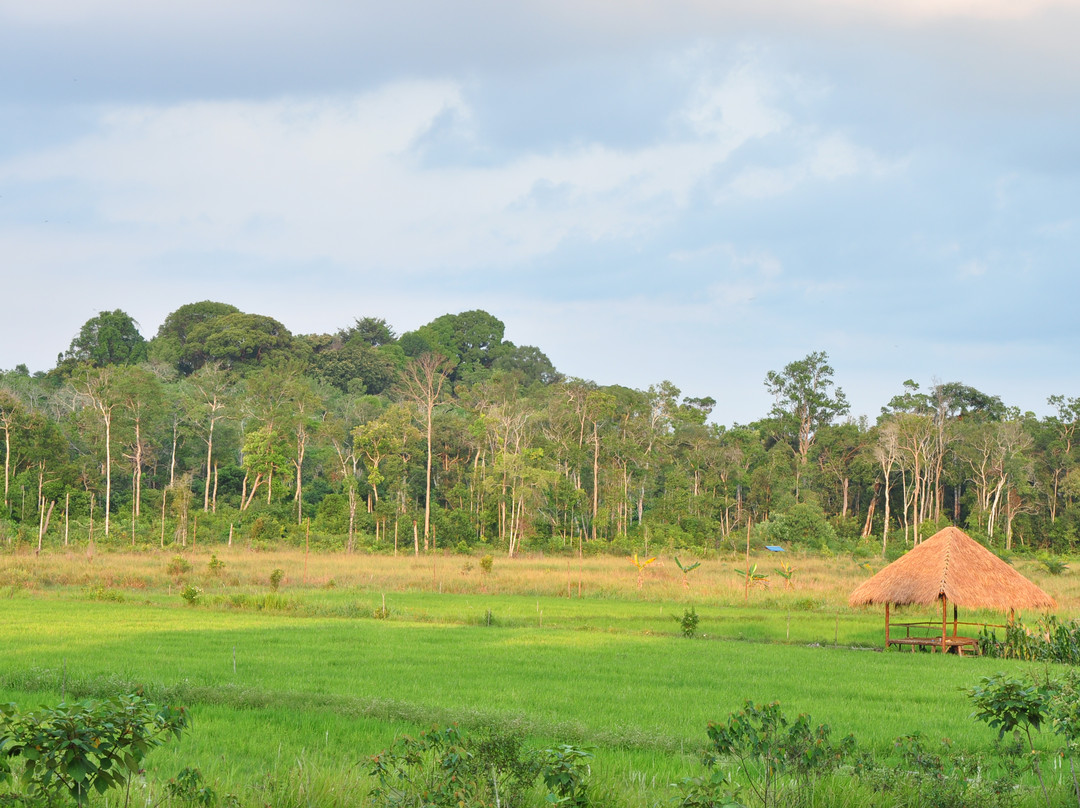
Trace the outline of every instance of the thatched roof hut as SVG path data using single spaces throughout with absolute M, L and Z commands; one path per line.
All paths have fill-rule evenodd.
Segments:
M 953 637 L 957 637 L 955 607 L 986 608 L 1012 612 L 1017 609 L 1049 610 L 1056 606 L 1053 598 L 958 528 L 947 527 L 920 544 L 858 587 L 849 598 L 849 605 L 886 604 L 886 647 L 889 643 L 889 607 L 893 604 L 930 605 L 940 600 L 942 604 L 941 648 L 946 648 L 946 608 L 948 601 L 954 604 Z

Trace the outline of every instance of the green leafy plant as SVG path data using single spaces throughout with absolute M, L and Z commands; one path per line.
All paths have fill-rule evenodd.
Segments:
M 679 624 L 683 636 L 687 638 L 693 638 L 697 630 L 700 618 L 693 606 L 685 610 L 681 617 L 675 616 L 672 618 Z
M 973 718 L 997 729 L 999 741 L 1008 733 L 1023 731 L 1027 738 L 1031 767 L 1041 785 L 1047 804 L 1050 802 L 1041 770 L 1031 730 L 1039 731 L 1047 716 L 1052 691 L 1048 685 L 1022 681 L 1000 674 L 983 678 L 980 684 L 966 692 L 976 709 Z
M 221 561 L 215 554 L 211 554 L 211 557 L 208 563 L 208 570 L 210 574 L 215 575 L 220 574 L 225 568 L 225 562 Z
M 793 589 L 793 577 L 796 569 L 785 562 L 781 562 L 780 568 L 775 568 L 775 573 L 785 580 L 785 589 Z
M 188 722 L 185 708 L 157 707 L 139 694 L 128 694 L 101 701 L 90 700 L 22 713 L 15 704 L 0 705 L 0 753 L 14 764 L 18 779 L 31 797 L 51 805 L 61 794 L 67 794 L 80 806 L 86 804 L 92 792 L 103 793 L 119 785 L 126 788 L 124 804 L 128 805 L 131 778 L 140 771 L 145 754 L 171 737 L 178 738 Z
M 1080 740 L 1080 672 L 1073 668 L 1066 671 L 1064 679 L 1056 683 L 1050 696 L 1049 713 L 1054 731 L 1065 743 L 1064 756 L 1068 758 L 1073 789 L 1079 806 L 1080 804 L 1080 780 L 1076 773 L 1075 749 Z
M 682 564 L 677 555 L 674 560 L 679 569 L 683 574 L 682 584 L 685 589 L 689 590 L 688 574 L 702 565 L 700 561 L 687 565 Z
M 491 574 L 493 568 L 494 558 L 491 554 L 485 554 L 479 561 L 481 572 L 486 576 Z
M 186 806 L 200 806 L 208 808 L 217 802 L 216 791 L 204 782 L 201 772 L 198 768 L 187 767 L 180 771 L 166 786 L 166 791 L 171 801 L 177 802 Z
M 180 593 L 181 598 L 190 606 L 196 606 L 202 594 L 202 589 L 192 584 L 187 584 Z
M 281 583 L 284 576 L 284 571 L 279 568 L 275 568 L 270 574 L 269 578 L 271 590 L 275 592 L 279 589 Z
M 644 577 L 644 569 L 657 560 L 655 556 L 645 560 L 639 560 L 638 556 L 635 552 L 629 560 L 638 569 L 638 586 L 639 590 L 643 587 Z
M 1058 576 L 1068 571 L 1069 565 L 1060 559 L 1047 557 L 1040 560 L 1040 563 L 1047 573 L 1053 576 Z
M 672 802 L 676 808 L 746 808 L 741 801 L 742 786 L 734 781 L 729 773 L 723 773 L 714 768 L 707 776 L 685 778 L 671 785 L 678 791 Z
M 167 572 L 171 575 L 177 576 L 185 574 L 191 571 L 191 564 L 182 555 L 175 555 L 170 560 L 166 568 Z
M 584 808 L 589 805 L 588 786 L 591 770 L 588 762 L 593 756 L 592 752 L 585 748 L 566 744 L 543 751 L 541 774 L 543 781 L 549 792 L 547 798 L 549 804 L 579 808 Z
M 388 748 L 371 758 L 371 775 L 376 781 L 370 792 L 374 804 L 391 808 L 457 808 L 468 806 L 519 805 L 525 792 L 536 781 L 539 765 L 536 756 L 523 748 L 520 735 L 488 731 L 474 737 L 467 736 L 455 726 L 445 728 L 434 727 L 415 736 L 401 736 Z
M 769 584 L 768 575 L 759 573 L 757 564 L 753 564 L 746 569 L 735 569 L 734 571 L 737 576 L 744 579 L 747 590 L 751 587 L 768 588 Z
M 720 756 L 731 756 L 737 760 L 751 787 L 765 808 L 780 805 L 781 774 L 792 774 L 793 787 L 805 793 L 809 789 L 812 777 L 832 770 L 855 751 L 855 740 L 850 735 L 835 744 L 830 740 L 831 730 L 827 724 L 812 728 L 808 714 L 801 714 L 791 721 L 781 712 L 779 701 L 762 706 L 747 701 L 741 711 L 730 714 L 725 724 L 709 723 L 708 734 L 712 747 L 706 757 L 706 764 L 713 767 Z M 797 795 L 795 802 L 802 802 L 802 795 Z

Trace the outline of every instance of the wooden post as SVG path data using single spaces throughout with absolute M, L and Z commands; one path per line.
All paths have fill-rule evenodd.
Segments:
M 942 599 L 942 632 L 941 653 L 945 654 L 946 648 L 947 624 L 947 599 L 943 594 Z
M 958 636 L 958 613 L 957 606 L 954 602 L 953 609 L 953 636 L 956 637 Z
M 885 650 L 887 650 L 889 646 L 890 632 L 890 610 L 891 604 L 886 601 L 885 608 Z

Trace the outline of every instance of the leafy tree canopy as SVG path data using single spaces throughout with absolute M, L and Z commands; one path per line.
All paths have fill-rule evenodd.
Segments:
M 211 301 L 202 301 L 182 306 L 167 316 L 150 345 L 150 355 L 153 359 L 164 362 L 175 367 L 184 375 L 189 375 L 206 359 L 197 352 L 188 350 L 189 334 L 198 326 L 221 316 L 240 313 L 239 309 L 229 304 Z
M 210 318 L 194 325 L 189 331 L 182 359 L 190 362 L 193 367 L 199 367 L 207 362 L 216 361 L 228 367 L 259 363 L 273 354 L 288 353 L 294 342 L 291 332 L 277 320 L 267 316 L 235 312 Z
M 843 391 L 837 387 L 834 392 L 833 371 L 826 352 L 812 352 L 803 359 L 788 363 L 781 372 L 771 371 L 766 376 L 765 387 L 776 399 L 771 415 L 792 435 L 799 455 L 805 463 L 817 429 L 832 422 L 835 418 L 848 412 L 849 406 Z
M 547 385 L 558 381 L 563 377 L 556 370 L 548 357 L 538 348 L 534 346 L 516 346 L 510 342 L 504 342 L 505 351 L 492 362 L 492 369 L 515 373 L 520 375 L 521 381 L 526 386 L 536 383 Z
M 987 394 L 960 382 L 936 383 L 926 392 L 921 392 L 919 384 L 910 379 L 903 382 L 904 392 L 892 398 L 882 410 L 883 415 L 895 413 L 909 413 L 935 416 L 945 420 L 975 418 L 982 420 L 1001 421 L 1007 416 L 1007 408 L 999 397 Z
M 355 320 L 354 325 L 340 330 L 338 336 L 344 344 L 348 344 L 357 341 L 372 347 L 388 345 L 395 342 L 396 338 L 393 331 L 384 318 L 365 317 Z
M 513 344 L 502 341 L 506 326 L 501 320 L 482 310 L 475 310 L 456 314 L 445 314 L 412 332 L 402 335 L 399 343 L 407 356 L 415 358 L 424 353 L 438 354 L 446 357 L 456 366 L 450 381 L 462 380 L 480 371 L 491 369 L 496 360 L 513 349 Z
M 87 363 L 95 367 L 114 365 L 136 364 L 147 359 L 147 342 L 139 332 L 137 323 L 127 314 L 119 309 L 110 312 L 104 311 L 87 321 L 73 339 L 68 350 L 58 356 L 58 369 L 67 374 L 78 364 Z

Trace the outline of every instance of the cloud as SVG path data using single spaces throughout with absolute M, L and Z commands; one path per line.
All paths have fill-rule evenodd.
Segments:
M 499 160 L 474 163 L 434 159 L 443 140 L 484 148 L 467 89 L 457 81 L 398 81 L 363 94 L 263 101 L 209 101 L 164 105 L 112 105 L 101 108 L 94 131 L 68 144 L 22 154 L 0 164 L 0 179 L 29 186 L 65 188 L 92 217 L 86 224 L 127 242 L 127 249 L 151 253 L 227 251 L 269 261 L 328 261 L 357 268 L 405 271 L 521 264 L 551 253 L 569 240 L 600 241 L 643 237 L 683 214 L 712 173 L 748 143 L 793 131 L 783 86 L 752 60 L 741 60 L 729 69 L 702 72 L 673 113 L 667 137 L 639 146 L 613 146 L 600 141 L 558 144 L 542 151 L 509 152 Z M 772 169 L 750 167 L 726 189 L 728 196 L 774 195 L 810 179 L 832 180 L 874 167 L 875 158 L 837 132 L 810 135 L 800 163 L 782 168 L 775 183 L 762 182 Z

